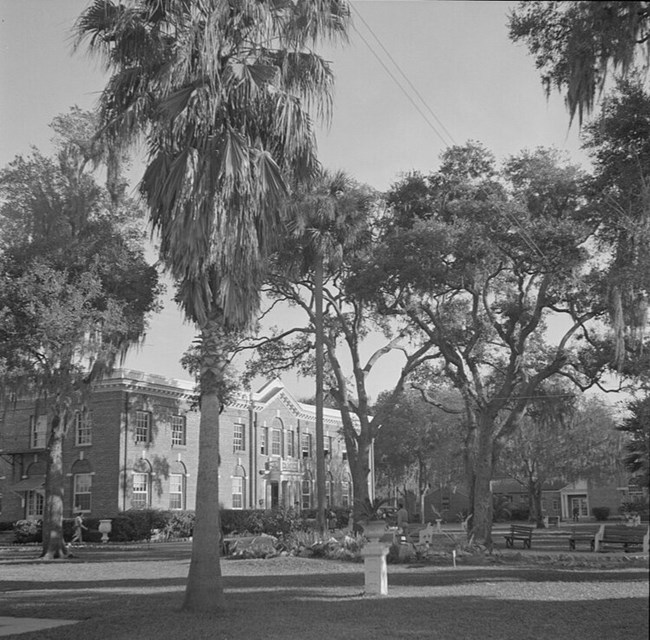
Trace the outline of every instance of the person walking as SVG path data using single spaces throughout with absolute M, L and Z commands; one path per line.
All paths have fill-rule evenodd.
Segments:
M 74 534 L 71 542 L 81 544 L 83 541 L 83 530 L 87 530 L 87 528 L 83 522 L 83 517 L 81 511 L 77 511 L 74 521 Z

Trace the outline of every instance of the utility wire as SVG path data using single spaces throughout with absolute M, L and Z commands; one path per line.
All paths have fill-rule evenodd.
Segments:
M 418 90 L 408 77 L 403 71 L 400 66 L 361 14 L 351 2 L 352 8 L 363 24 L 376 41 L 411 89 L 438 124 L 447 136 L 453 145 L 457 144 L 453 136 L 438 117 Z M 445 146 L 450 146 L 448 142 L 444 142 Z M 355 31 L 361 36 L 359 32 L 355 27 Z
M 386 72 L 395 83 L 417 111 L 418 111 L 430 128 L 431 128 L 441 141 L 445 147 L 449 146 L 447 142 L 442 135 L 415 101 L 373 48 L 366 38 L 353 25 L 353 29 L 365 44 Z
M 356 8 L 352 2 L 349 3 L 353 11 L 380 46 L 382 50 L 417 97 L 441 128 L 452 143 L 456 144 L 453 136 L 438 117 L 411 81 L 371 27 Z M 388 67 L 361 32 L 353 25 L 354 30 L 387 73 L 438 137 L 447 149 L 451 146 L 403 86 Z M 529 249 L 536 253 L 548 263 L 548 258 L 516 217 L 506 211 L 498 210 L 504 217 L 517 227 L 518 233 Z M 480 188 L 485 195 L 490 196 L 485 189 Z

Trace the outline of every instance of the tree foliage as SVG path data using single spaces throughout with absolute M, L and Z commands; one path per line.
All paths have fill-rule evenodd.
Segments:
M 367 386 L 368 379 L 383 363 L 388 352 L 409 347 L 404 335 L 391 333 L 389 325 L 372 311 L 372 306 L 348 286 L 356 265 L 375 249 L 377 218 L 377 196 L 367 187 L 335 173 L 329 174 L 297 194 L 290 205 L 304 212 L 302 224 L 289 234 L 270 262 L 265 290 L 273 307 L 279 303 L 287 303 L 302 314 L 293 326 L 272 330 L 269 335 L 260 335 L 248 344 L 258 350 L 249 364 L 249 375 L 270 375 L 282 370 L 295 369 L 308 377 L 314 374 L 314 338 L 317 319 L 315 304 L 317 279 L 315 262 L 310 259 L 316 239 L 323 256 L 323 276 L 325 368 L 325 390 L 342 414 L 343 429 L 354 488 L 356 505 L 363 504 L 367 496 L 370 467 L 370 448 L 383 419 L 381 412 L 373 413 Z M 426 349 L 414 349 L 405 352 L 405 361 L 393 391 L 397 395 L 408 373 L 418 366 Z M 369 334 L 374 334 L 379 341 L 368 347 Z
M 577 115 L 580 124 L 593 109 L 598 96 L 602 92 L 610 72 L 617 72 L 624 76 L 630 74 L 644 75 L 640 70 L 644 65 L 646 74 L 650 60 L 650 2 L 625 0 L 600 2 L 580 1 L 532 1 L 520 2 L 509 18 L 510 36 L 513 41 L 523 41 L 533 56 L 548 96 L 554 88 L 564 93 L 571 120 Z
M 154 228 L 159 231 L 161 258 L 178 284 L 178 299 L 188 317 L 197 323 L 201 333 L 200 373 L 201 395 L 200 455 L 197 482 L 197 521 L 184 608 L 213 612 L 224 605 L 219 556 L 218 459 L 218 423 L 232 335 L 248 325 L 258 309 L 264 262 L 283 230 L 282 205 L 291 179 L 312 175 L 317 166 L 311 114 L 328 117 L 333 79 L 329 63 L 312 51 L 321 39 L 345 40 L 349 16 L 349 6 L 344 0 L 295 1 L 256 0 L 188 2 L 184 0 L 117 2 L 96 0 L 77 21 L 78 38 L 101 56 L 112 75 L 100 99 L 105 138 L 117 149 L 140 135 L 146 138 L 148 153 L 141 188 Z
M 614 429 L 615 423 L 611 408 L 596 398 L 577 398 L 575 388 L 552 381 L 537 390 L 526 411 L 519 428 L 505 446 L 501 460 L 501 469 L 527 489 L 530 518 L 541 527 L 543 516 L 541 498 L 545 485 L 559 482 L 568 483 L 582 480 L 610 478 L 616 474 L 620 457 L 621 439 Z
M 585 148 L 590 152 L 594 168 L 589 187 L 589 196 L 593 206 L 592 221 L 597 227 L 596 235 L 604 261 L 608 264 L 606 291 L 610 312 L 610 322 L 614 329 L 614 363 L 622 373 L 625 361 L 643 358 L 643 344 L 650 290 L 650 259 L 647 248 L 650 243 L 650 93 L 637 82 L 623 81 L 603 102 L 601 112 L 585 129 Z
M 136 203 L 123 197 L 117 199 L 98 184 L 91 170 L 96 160 L 91 143 L 94 122 L 90 115 L 75 109 L 54 121 L 57 134 L 56 157 L 49 158 L 34 150 L 29 157 L 18 157 L 0 172 L 0 272 L 0 366 L 2 397 L 6 403 L 21 398 L 37 398 L 37 408 L 48 416 L 48 463 L 43 551 L 50 558 L 66 553 L 61 536 L 63 486 L 61 448 L 73 411 L 83 409 L 92 383 L 109 370 L 145 333 L 147 315 L 155 309 L 158 290 L 157 271 L 146 263 L 142 247 L 143 237 Z
M 468 433 L 466 462 L 473 503 L 472 535 L 489 543 L 490 514 L 489 481 L 500 449 L 516 430 L 532 395 L 543 381 L 561 372 L 587 387 L 592 382 L 593 371 L 586 376 L 572 338 L 590 336 L 589 322 L 605 313 L 606 305 L 592 293 L 603 279 L 590 259 L 588 240 L 593 234 L 582 189 L 583 175 L 553 151 L 542 149 L 513 156 L 499 171 L 488 151 L 473 143 L 443 153 L 440 170 L 428 176 L 414 174 L 394 185 L 389 196 L 392 215 L 384 236 L 364 269 L 358 269 L 355 285 L 374 299 L 381 313 L 400 319 L 414 340 L 429 343 L 437 365 L 432 367 L 432 376 L 444 375 L 462 396 Z M 559 316 L 565 319 L 550 340 L 549 326 Z M 406 193 L 417 193 L 417 201 L 412 208 Z
M 377 483 L 386 487 L 388 494 L 392 495 L 395 490 L 402 488 L 422 497 L 432 486 L 448 485 L 462 481 L 464 474 L 462 458 L 462 446 L 464 437 L 462 404 L 451 392 L 443 390 L 437 393 L 438 399 L 448 407 L 446 411 L 426 401 L 418 390 L 407 387 L 395 401 L 390 394 L 381 394 L 375 406 L 375 411 L 385 415 L 375 441 L 375 459 Z
M 647 490 L 650 486 L 650 398 L 646 395 L 630 402 L 628 406 L 630 415 L 622 421 L 618 428 L 622 432 L 629 438 L 625 445 L 624 463 L 629 472 L 638 479 L 639 484 Z

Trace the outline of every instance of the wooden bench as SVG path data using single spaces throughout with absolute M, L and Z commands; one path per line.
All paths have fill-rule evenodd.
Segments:
M 504 537 L 506 541 L 506 547 L 514 548 L 514 540 L 519 540 L 523 541 L 523 547 L 530 549 L 532 537 L 533 527 L 521 525 L 511 525 L 510 529 L 510 533 L 505 535 Z
M 624 550 L 627 551 L 629 547 L 641 547 L 644 553 L 648 553 L 650 534 L 650 528 L 641 526 L 611 525 L 603 524 L 595 535 L 593 544 L 594 551 L 602 551 L 605 545 L 622 545 Z
M 594 540 L 595 536 L 601 528 L 600 525 L 591 525 L 593 526 L 572 527 L 569 539 L 569 550 L 576 550 L 576 545 L 581 542 L 588 543 L 592 552 L 594 549 Z

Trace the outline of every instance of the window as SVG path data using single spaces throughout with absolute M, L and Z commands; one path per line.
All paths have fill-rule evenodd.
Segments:
M 295 447 L 294 449 L 295 441 L 295 434 L 293 430 L 289 430 L 286 435 L 287 449 L 287 457 L 295 457 Z
M 302 484 L 301 490 L 302 496 L 302 500 L 301 504 L 303 509 L 307 509 L 311 508 L 311 483 L 310 479 L 303 479 Z
M 26 518 L 42 517 L 44 513 L 44 497 L 41 493 L 32 490 L 27 492 L 26 497 Z
M 151 440 L 151 416 L 150 412 L 138 411 L 136 413 L 135 436 L 135 443 L 149 444 Z
M 348 477 L 341 482 L 342 500 L 342 507 L 350 507 L 351 503 L 350 490 L 351 484 Z
M 275 456 L 281 456 L 282 452 L 282 432 L 278 429 L 273 429 L 271 432 L 271 454 Z
M 268 448 L 267 444 L 268 430 L 265 426 L 260 429 L 260 454 L 264 455 L 268 455 Z
M 92 473 L 80 473 L 73 476 L 73 491 L 74 495 L 73 499 L 74 509 L 76 511 L 90 512 L 91 510 Z
M 133 487 L 131 505 L 133 509 L 146 509 L 149 505 L 149 473 L 133 473 Z
M 560 511 L 560 503 L 558 499 L 553 499 L 552 502 L 552 511 L 556 513 Z
M 333 480 L 332 475 L 328 473 L 326 477 L 325 484 L 325 497 L 326 507 L 329 508 L 332 506 L 333 484 Z
M 183 474 L 170 474 L 169 479 L 169 493 L 170 495 L 169 508 L 173 510 L 180 510 L 184 508 L 184 478 Z
M 232 478 L 232 509 L 243 509 L 244 505 L 244 477 L 237 476 Z
M 345 445 L 344 444 L 341 451 L 342 461 L 346 461 L 348 460 L 348 456 L 347 451 L 345 447 Z
M 311 457 L 311 434 L 307 433 L 303 433 L 301 436 L 301 452 L 302 458 L 306 458 Z
M 171 437 L 172 445 L 186 446 L 186 420 L 185 416 L 179 415 L 174 415 L 171 419 Z
M 74 418 L 75 446 L 86 446 L 92 444 L 92 423 L 91 414 L 86 411 L 76 411 Z
M 30 418 L 30 447 L 39 449 L 41 448 L 45 448 L 46 444 L 47 426 L 47 416 L 39 416 L 37 417 L 32 415 Z
M 329 436 L 324 436 L 323 441 L 324 456 L 326 457 L 331 455 L 331 437 Z
M 245 451 L 245 428 L 243 424 L 235 424 L 233 430 L 233 452 L 241 451 Z

